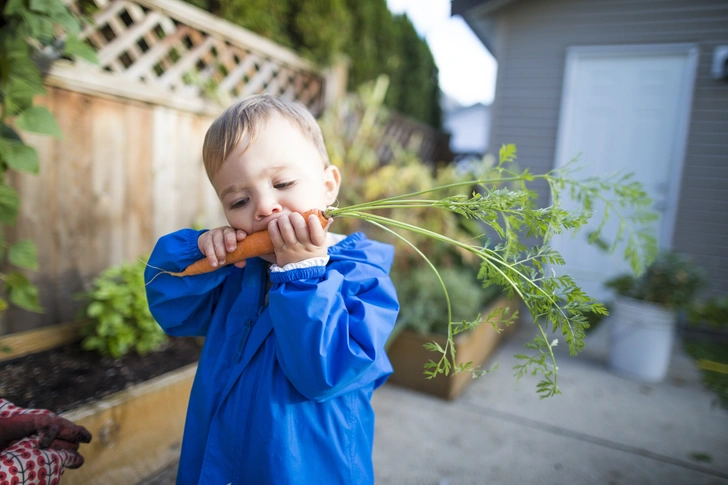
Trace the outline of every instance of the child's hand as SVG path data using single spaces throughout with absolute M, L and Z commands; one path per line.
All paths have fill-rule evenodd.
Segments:
M 209 230 L 198 237 L 198 249 L 206 256 L 212 267 L 222 266 L 225 262 L 227 253 L 233 252 L 236 248 L 238 241 L 242 241 L 247 235 L 244 231 L 235 229 L 229 226 L 225 226 Z M 246 261 L 244 260 L 235 264 L 236 267 L 241 268 L 245 267 Z
M 299 262 L 306 259 L 327 256 L 326 232 L 331 223 L 331 219 L 324 229 L 316 215 L 310 215 L 307 221 L 300 213 L 294 212 L 277 218 L 269 223 L 268 229 L 275 251 L 277 265 L 282 267 L 286 264 Z

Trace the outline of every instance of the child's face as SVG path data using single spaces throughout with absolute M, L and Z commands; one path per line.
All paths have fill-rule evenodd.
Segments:
M 222 203 L 227 220 L 231 227 L 242 230 L 248 234 L 266 229 L 269 222 L 284 214 L 304 211 L 315 208 L 324 209 L 335 202 L 339 190 L 340 176 L 338 169 L 333 166 L 325 167 L 321 156 L 313 143 L 302 134 L 299 129 L 285 118 L 277 114 L 273 114 L 252 144 L 242 154 L 240 145 L 229 155 L 213 178 L 212 183 Z

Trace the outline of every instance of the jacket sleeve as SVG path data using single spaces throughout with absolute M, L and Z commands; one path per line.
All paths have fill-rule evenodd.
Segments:
M 151 255 L 145 274 L 146 290 L 149 308 L 153 316 L 167 334 L 174 336 L 202 336 L 206 334 L 215 306 L 221 293 L 222 283 L 228 274 L 231 267 L 224 267 L 208 274 L 180 277 L 160 273 L 160 269 L 175 272 L 183 271 L 188 265 L 204 257 L 198 248 L 197 240 L 202 231 L 184 229 L 159 238 Z
M 269 295 L 269 307 L 277 342 L 276 354 L 283 371 L 296 389 L 308 399 L 323 401 L 353 390 L 367 386 L 391 373 L 391 367 L 384 351 L 384 345 L 395 323 L 399 307 L 394 287 L 387 273 L 379 267 L 363 263 L 341 263 L 270 274 L 273 286 Z

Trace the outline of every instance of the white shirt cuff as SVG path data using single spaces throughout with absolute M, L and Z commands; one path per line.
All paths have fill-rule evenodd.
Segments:
M 323 256 L 321 257 L 316 257 L 304 260 L 299 262 L 293 263 L 289 263 L 280 268 L 276 263 L 272 264 L 270 270 L 272 272 L 283 272 L 292 270 L 297 269 L 301 269 L 313 267 L 318 266 L 324 266 L 328 263 L 330 256 Z

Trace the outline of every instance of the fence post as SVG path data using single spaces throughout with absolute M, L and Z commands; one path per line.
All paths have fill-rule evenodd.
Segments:
M 324 77 L 325 81 L 323 101 L 323 109 L 328 108 L 345 95 L 347 91 L 348 75 L 350 60 L 345 56 L 341 55 L 333 62 L 331 66 L 324 71 Z

